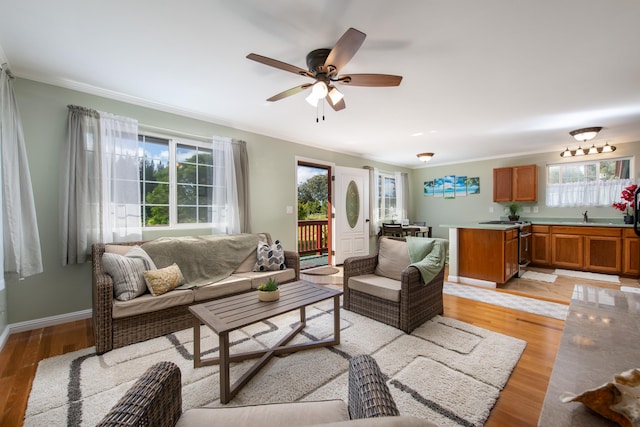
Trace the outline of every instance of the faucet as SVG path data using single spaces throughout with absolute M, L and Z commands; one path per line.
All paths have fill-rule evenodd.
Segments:
M 587 211 L 586 211 L 582 214 L 583 216 L 583 222 L 587 223 L 588 222 L 588 218 Z

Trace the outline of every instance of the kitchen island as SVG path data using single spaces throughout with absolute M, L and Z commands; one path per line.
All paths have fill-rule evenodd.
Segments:
M 499 284 L 503 284 L 519 272 L 519 249 L 518 241 L 521 224 L 491 224 L 475 222 L 440 226 L 449 228 L 449 274 L 447 280 L 491 288 L 495 288 Z

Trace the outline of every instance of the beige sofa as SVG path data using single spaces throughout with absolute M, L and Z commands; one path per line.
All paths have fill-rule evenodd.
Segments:
M 127 392 L 97 426 L 101 427 L 132 426 L 177 427 L 223 426 L 246 427 L 290 427 L 303 426 L 346 427 L 366 426 L 381 427 L 437 427 L 427 420 L 414 417 L 401 416 L 375 359 L 368 355 L 359 355 L 351 358 L 349 365 L 348 403 L 342 400 L 311 401 L 232 407 L 204 408 L 195 408 L 182 412 L 181 373 L 176 365 L 170 362 L 161 362 L 151 367 Z
M 112 349 L 164 335 L 192 326 L 192 316 L 188 310 L 188 306 L 229 295 L 252 291 L 271 277 L 282 283 L 299 280 L 300 262 L 297 252 L 284 251 L 284 269 L 273 271 L 252 271 L 257 260 L 257 242 L 262 241 L 270 245 L 274 243 L 268 232 L 246 235 L 181 237 L 111 244 L 95 244 L 92 248 L 93 321 L 96 352 L 101 354 Z M 189 283 L 156 297 L 148 292 L 129 300 L 121 301 L 115 298 L 113 277 L 106 272 L 102 257 L 107 252 L 124 256 L 135 246 L 152 251 L 149 255 L 159 269 L 167 267 L 174 258 L 180 260 L 176 263 L 183 272 L 185 279 L 195 277 L 199 279 L 198 286 L 189 287 Z M 215 269 L 217 259 L 224 260 L 232 271 L 221 271 L 209 282 L 202 280 L 202 276 Z M 256 241 L 255 249 L 249 250 L 247 241 Z M 161 252 L 157 250 L 159 243 L 165 244 L 168 249 Z M 242 248 L 242 253 L 234 254 L 234 247 Z M 244 246 L 235 243 L 240 237 L 245 242 Z M 202 261 L 204 250 L 210 256 Z

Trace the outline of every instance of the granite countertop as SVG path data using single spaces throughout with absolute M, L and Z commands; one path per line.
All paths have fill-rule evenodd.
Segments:
M 638 367 L 637 359 L 640 352 L 640 294 L 600 288 L 583 285 L 575 285 L 560 344 L 549 383 L 539 421 L 540 427 L 603 426 L 615 425 L 591 411 L 580 403 L 560 403 L 560 396 L 564 391 L 576 394 L 597 387 L 613 380 L 613 376 L 627 370 Z
M 520 224 L 481 224 L 479 220 L 478 222 L 467 222 L 455 224 L 442 224 L 438 226 L 448 228 L 455 228 L 478 229 L 503 230 L 515 229 L 520 228 Z

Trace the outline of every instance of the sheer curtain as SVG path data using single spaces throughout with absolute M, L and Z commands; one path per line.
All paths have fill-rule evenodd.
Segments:
M 92 244 L 101 242 L 105 243 L 141 239 L 139 171 L 138 163 L 132 159 L 137 154 L 137 121 L 81 107 L 69 105 L 68 112 L 66 145 L 61 154 L 61 186 L 60 209 L 62 257 L 62 265 L 83 263 L 88 259 Z
M 404 219 L 408 219 L 409 205 L 409 194 L 408 175 L 407 173 L 395 172 L 394 174 L 396 193 L 396 211 L 398 215 L 398 223 L 402 224 Z
M 238 208 L 238 194 L 236 180 L 236 176 L 233 153 L 232 142 L 230 138 L 214 137 L 212 142 L 213 148 L 213 213 L 212 217 L 213 227 L 213 234 L 236 234 L 241 232 L 239 209 Z
M 102 233 L 103 242 L 114 242 L 130 240 L 141 240 L 142 234 L 140 196 L 138 151 L 138 126 L 136 120 L 99 111 L 101 173 L 99 177 L 101 182 L 101 199 Z
M 623 189 L 634 182 L 630 179 L 614 179 L 610 180 L 599 180 L 587 182 L 583 182 L 552 184 L 547 184 L 546 189 L 546 205 L 552 207 L 572 207 L 595 206 L 611 206 L 612 203 L 620 200 L 620 195 Z
M 3 273 L 15 273 L 20 279 L 43 272 L 40 242 L 30 174 L 21 120 L 13 89 L 12 78 L 5 63 L 0 68 L 0 163 L 1 174 L 2 226 L 3 248 L 1 253 L 3 257 Z

